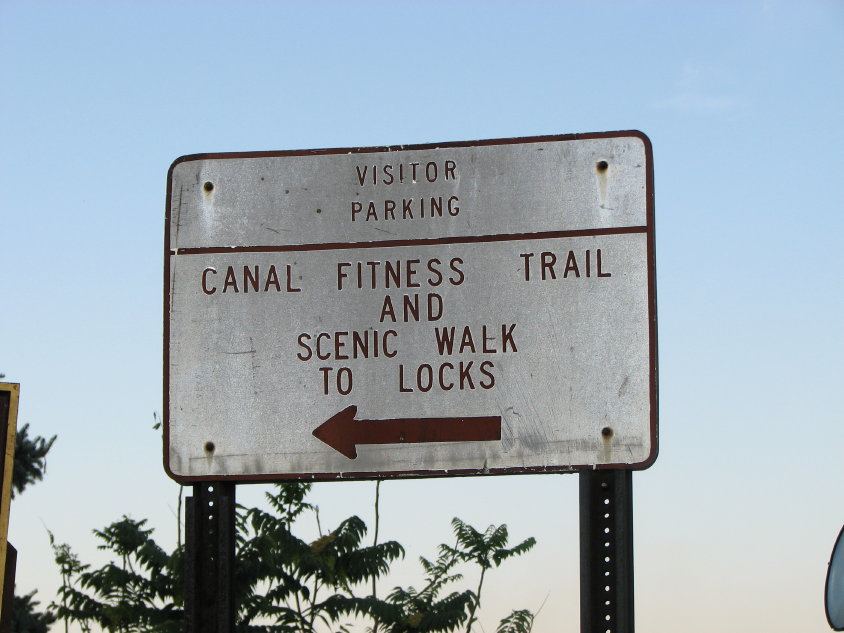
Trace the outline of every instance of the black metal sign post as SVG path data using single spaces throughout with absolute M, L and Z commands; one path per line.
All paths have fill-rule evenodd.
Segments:
M 185 518 L 186 534 L 185 587 L 185 613 L 186 633 L 233 633 L 235 622 L 234 594 L 233 587 L 235 560 L 235 483 L 205 482 L 193 485 L 193 496 L 186 499 Z
M 581 633 L 634 633 L 632 470 L 604 470 L 583 472 L 579 477 L 580 537 L 580 573 Z M 205 482 L 193 486 L 193 496 L 186 499 L 186 554 L 185 611 L 186 633 L 233 633 L 235 621 L 234 602 L 235 530 L 235 483 Z
M 632 470 L 603 470 L 584 472 L 579 475 L 580 537 L 580 577 L 581 633 L 634 633 L 632 479 Z

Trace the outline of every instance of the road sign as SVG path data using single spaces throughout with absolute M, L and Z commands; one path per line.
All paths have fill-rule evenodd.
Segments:
M 638 131 L 407 146 L 184 156 L 170 167 L 165 235 L 165 468 L 179 481 L 356 478 L 402 476 L 571 471 L 588 468 L 646 468 L 657 456 L 657 385 L 652 153 L 649 139 Z
M 20 384 L 0 382 L 0 455 L 2 455 L 2 484 L 0 484 L 0 630 L 10 630 L 16 559 L 16 550 L 8 542 L 8 533 L 13 474 Z

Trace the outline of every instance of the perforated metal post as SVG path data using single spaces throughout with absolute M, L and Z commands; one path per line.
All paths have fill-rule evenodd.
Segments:
M 580 473 L 580 573 L 581 633 L 634 633 L 632 482 L 632 472 L 628 470 L 606 470 Z
M 235 485 L 230 483 L 206 482 L 193 486 L 193 496 L 186 499 L 186 513 L 185 628 L 187 633 L 233 633 L 235 622 L 233 582 L 234 578 L 235 544 Z

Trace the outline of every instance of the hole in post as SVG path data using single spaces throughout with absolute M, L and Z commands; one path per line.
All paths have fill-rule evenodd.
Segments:
M 596 167 L 597 171 L 601 172 L 605 172 L 608 169 L 609 165 L 607 161 L 605 160 L 601 160 L 596 163 Z
M 205 452 L 209 454 L 209 455 L 214 453 L 215 449 L 215 444 L 211 441 L 207 441 L 204 446 L 204 448 Z
M 203 189 L 207 192 L 212 192 L 214 188 L 214 184 L 210 181 L 206 181 L 203 186 Z

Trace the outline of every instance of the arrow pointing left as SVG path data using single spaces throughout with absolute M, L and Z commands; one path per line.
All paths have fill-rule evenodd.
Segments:
M 357 458 L 356 445 L 391 444 L 409 444 L 435 442 L 496 441 L 501 440 L 501 416 L 434 418 L 396 418 L 379 420 L 363 419 L 355 421 L 357 406 L 351 405 L 333 416 L 314 430 L 313 435 L 342 454 L 351 459 Z

